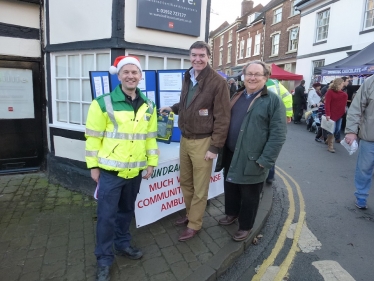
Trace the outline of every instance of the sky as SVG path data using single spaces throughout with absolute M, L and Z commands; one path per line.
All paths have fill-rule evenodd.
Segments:
M 211 4 L 210 25 L 209 30 L 211 31 L 217 29 L 225 20 L 230 24 L 234 22 L 236 18 L 241 15 L 241 4 L 242 0 L 211 0 Z M 253 0 L 254 4 L 254 7 L 259 4 L 265 5 L 271 0 Z

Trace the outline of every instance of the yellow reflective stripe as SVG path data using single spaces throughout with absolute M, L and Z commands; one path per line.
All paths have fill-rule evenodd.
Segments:
M 288 92 L 287 92 L 281 95 L 281 97 L 282 99 L 288 96 L 289 95 L 291 94 Z
M 104 97 L 105 107 L 106 105 L 106 111 L 114 127 L 114 130 L 112 131 L 117 132 L 118 130 L 118 125 L 116 120 L 115 120 L 113 107 L 110 95 L 108 95 Z
M 157 136 L 157 132 L 150 132 L 147 134 L 147 138 L 156 138 Z
M 146 153 L 148 155 L 157 155 L 158 154 L 158 150 L 157 149 L 153 149 L 151 150 L 147 150 Z
M 146 140 L 147 136 L 147 134 L 139 134 L 141 133 L 135 134 L 124 133 L 112 132 L 105 132 L 104 135 L 104 137 L 115 139 L 132 140 Z
M 88 157 L 97 157 L 98 155 L 98 151 L 92 151 L 86 150 L 85 152 L 85 156 Z
M 104 133 L 105 132 L 97 131 L 90 129 L 86 128 L 85 134 L 89 136 L 96 137 L 103 137 Z
M 98 163 L 115 168 L 120 168 L 124 169 L 129 168 L 141 168 L 146 166 L 147 165 L 146 161 L 136 162 L 122 162 L 108 159 L 104 158 L 99 158 L 98 161 Z

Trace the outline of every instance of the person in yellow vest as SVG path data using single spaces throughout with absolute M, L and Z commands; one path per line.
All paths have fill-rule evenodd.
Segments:
M 130 245 L 131 235 L 129 231 L 129 227 L 134 214 L 136 197 L 139 191 L 142 178 L 147 180 L 152 174 L 154 167 L 158 165 L 157 140 L 157 111 L 154 103 L 145 96 L 137 86 L 142 77 L 142 71 L 140 63 L 136 57 L 126 56 L 120 56 L 114 61 L 114 65 L 110 67 L 110 73 L 117 74 L 121 83 L 110 93 L 98 97 L 91 103 L 88 113 L 86 124 L 86 160 L 87 166 L 91 171 L 91 177 L 98 185 L 98 195 L 96 241 L 95 253 L 97 260 L 97 281 L 105 281 L 110 279 L 109 271 L 114 259 L 114 254 L 124 256 L 133 259 L 140 259 L 143 255 L 141 251 Z M 145 170 L 145 175 L 142 177 L 142 170 Z
M 286 110 L 287 123 L 290 123 L 293 115 L 293 111 L 292 102 L 293 104 L 292 96 L 284 86 L 276 79 L 268 79 L 266 83 L 266 84 L 268 91 L 272 91 L 280 96 L 285 106 Z M 269 168 L 269 173 L 267 178 L 265 183 L 272 184 L 274 180 L 275 168 L 275 164 L 270 170 Z

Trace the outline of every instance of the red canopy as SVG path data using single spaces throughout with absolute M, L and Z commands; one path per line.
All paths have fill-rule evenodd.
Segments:
M 272 71 L 272 75 L 269 77 L 272 78 L 280 80 L 301 80 L 303 79 L 303 75 L 300 75 L 289 72 L 282 69 L 276 65 L 274 64 L 271 65 Z

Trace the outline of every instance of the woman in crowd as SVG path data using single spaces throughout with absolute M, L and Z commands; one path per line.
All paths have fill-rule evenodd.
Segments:
M 329 133 L 327 139 L 328 147 L 328 151 L 334 153 L 335 151 L 333 146 L 335 138 L 334 135 L 340 132 L 342 120 L 342 118 L 345 113 L 347 102 L 348 97 L 347 93 L 343 92 L 342 90 L 344 86 L 344 82 L 342 78 L 337 78 L 330 84 L 329 89 L 326 93 L 325 101 L 325 105 L 326 119 L 335 121 L 335 130 L 333 134 Z
M 314 111 L 318 110 L 318 106 L 321 98 L 318 92 L 320 92 L 321 84 L 317 82 L 318 83 L 314 83 L 308 93 L 308 97 L 307 102 L 308 102 L 308 106 L 307 110 L 310 111 L 310 110 Z

